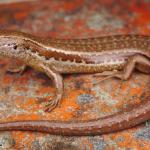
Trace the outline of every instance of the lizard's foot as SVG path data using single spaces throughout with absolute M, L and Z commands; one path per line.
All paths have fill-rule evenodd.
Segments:
M 26 65 L 22 62 L 16 60 L 12 60 L 12 61 L 11 65 L 10 63 L 7 69 L 8 72 L 14 73 L 18 73 L 22 74 L 26 68 Z
M 57 97 L 58 98 L 50 99 L 45 105 L 44 111 L 46 112 L 50 112 L 54 109 L 59 105 L 61 99 Z
M 98 77 L 109 76 L 113 75 L 119 71 L 115 70 L 113 71 L 106 71 L 99 73 L 97 73 L 93 74 L 93 77 Z
M 106 71 L 101 73 L 97 73 L 92 76 L 97 77 L 102 76 L 105 78 L 100 79 L 96 82 L 93 84 L 97 84 L 108 79 L 115 77 L 119 78 L 119 75 L 122 73 L 119 71 L 114 70 L 116 71 Z

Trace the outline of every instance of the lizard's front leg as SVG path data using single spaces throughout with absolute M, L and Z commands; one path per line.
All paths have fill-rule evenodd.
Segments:
M 51 111 L 59 104 L 62 97 L 63 91 L 63 80 L 61 74 L 60 74 L 55 71 L 51 70 L 48 66 L 43 65 L 40 67 L 42 67 L 44 71 L 52 80 L 54 84 L 56 91 L 56 93 L 53 99 L 48 101 L 45 107 L 46 107 L 45 110 L 46 111 L 50 112 Z

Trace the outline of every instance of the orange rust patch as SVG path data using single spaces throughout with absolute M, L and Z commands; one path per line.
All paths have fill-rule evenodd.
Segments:
M 10 84 L 14 79 L 10 76 L 5 75 L 3 78 L 3 83 L 6 87 L 6 85 L 10 85 Z
M 16 13 L 15 15 L 15 19 L 24 19 L 27 15 L 27 13 L 26 12 L 22 12 L 20 13 Z

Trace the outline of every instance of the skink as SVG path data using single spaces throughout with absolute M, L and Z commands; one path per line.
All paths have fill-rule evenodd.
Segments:
M 144 73 L 150 74 L 150 36 L 138 35 L 119 35 L 102 37 L 85 39 L 46 39 L 38 37 L 18 31 L 2 30 L 0 32 L 0 55 L 6 57 L 13 58 L 21 62 L 20 65 L 14 61 L 17 65 L 17 67 L 11 69 L 10 71 L 15 72 L 23 71 L 27 65 L 37 70 L 46 74 L 51 78 L 54 83 L 56 89 L 56 93 L 54 98 L 47 103 L 46 110 L 50 111 L 56 107 L 60 101 L 62 97 L 63 91 L 63 83 L 62 74 L 83 73 L 98 73 L 99 75 L 108 74 L 108 76 L 115 77 L 126 80 L 129 78 L 135 68 Z M 109 116 L 95 120 L 82 122 L 66 122 L 40 121 L 30 121 L 32 120 L 24 121 L 12 122 L 0 123 L 0 130 L 25 130 L 40 131 L 47 132 L 52 134 L 71 135 L 93 135 L 107 133 L 117 131 L 131 127 L 150 119 L 150 101 L 149 99 L 138 106 L 135 107 L 131 110 L 125 110 Z M 113 72 L 117 70 L 119 72 Z

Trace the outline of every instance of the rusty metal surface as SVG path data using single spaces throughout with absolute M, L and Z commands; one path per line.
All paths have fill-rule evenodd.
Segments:
M 13 60 L 1 58 L 0 61 L 0 115 L 1 121 L 18 120 L 37 120 L 41 119 L 54 120 L 61 120 L 65 121 L 72 120 L 86 120 L 101 117 L 118 111 L 126 107 L 129 107 L 140 102 L 150 95 L 150 76 L 139 73 L 134 73 L 130 80 L 126 81 L 122 81 L 115 79 L 110 79 L 100 83 L 101 84 L 93 84 L 100 78 L 89 75 L 66 75 L 64 78 L 65 89 L 63 98 L 60 106 L 50 113 L 45 113 L 41 102 L 37 100 L 37 97 L 53 96 L 54 89 L 49 78 L 44 74 L 37 72 L 32 69 L 27 69 L 22 75 L 13 73 L 13 74 L 6 72 L 8 66 Z M 11 3 L 3 4 L 1 0 L 0 9 L 0 29 L 15 29 L 34 34 L 35 35 L 48 37 L 77 38 L 125 33 L 137 33 L 150 35 L 150 2 L 148 1 L 132 0 L 132 4 L 130 1 L 116 0 L 97 0 L 93 1 L 89 0 L 73 0 L 69 1 L 65 0 L 38 0 L 15 3 L 10 0 L 8 1 Z M 22 149 L 37 150 L 121 150 L 127 149 L 142 150 L 149 150 L 150 144 L 150 123 L 146 121 L 146 123 L 125 131 L 100 136 L 68 137 L 56 136 L 43 133 L 33 132 L 13 132 L 0 132 L 0 149 L 13 149 L 18 150 Z

